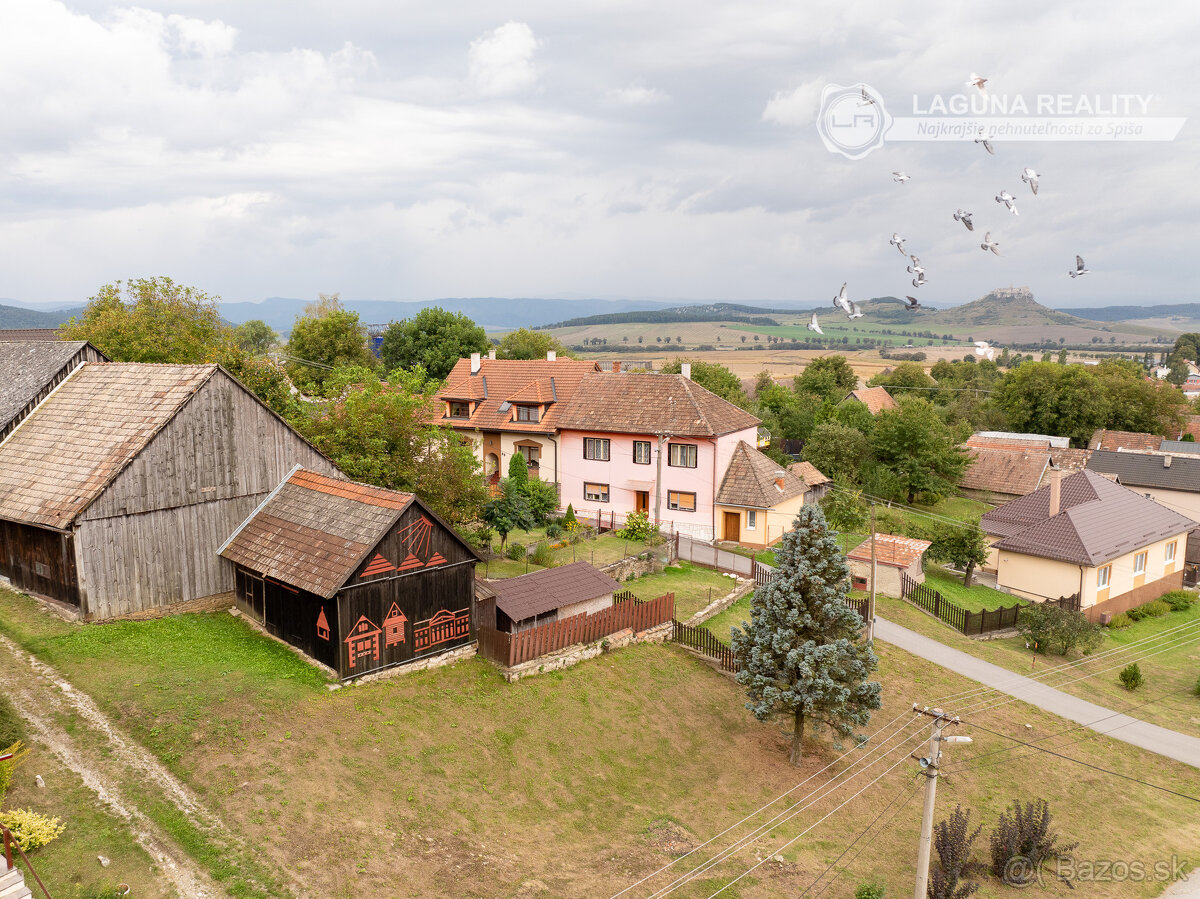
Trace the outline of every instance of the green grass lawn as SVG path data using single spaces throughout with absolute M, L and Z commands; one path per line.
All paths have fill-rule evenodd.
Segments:
M 1026 600 L 974 582 L 970 588 L 965 587 L 960 575 L 930 563 L 925 570 L 925 584 L 937 591 L 946 599 L 969 611 L 993 610 L 1000 607 L 1010 607 L 1015 604 L 1024 604 Z
M 752 592 L 741 598 L 726 610 L 705 621 L 701 626 L 707 629 L 725 644 L 729 644 L 731 639 L 731 628 L 736 627 L 741 628 L 743 622 L 749 622 L 751 615 L 751 603 L 753 596 Z
M 556 567 L 578 561 L 585 561 L 599 569 L 628 556 L 635 556 L 648 551 L 664 558 L 669 550 L 665 542 L 645 543 L 625 539 L 611 532 L 576 544 L 565 546 L 553 551 L 553 560 Z M 543 567 L 531 562 L 510 560 L 506 558 L 494 558 L 476 566 L 478 576 L 492 579 L 510 577 L 539 570 Z M 519 531 L 510 535 L 508 543 L 520 543 L 529 550 L 540 540 L 545 539 L 543 529 L 532 531 Z
M 568 669 L 508 684 L 481 659 L 329 692 L 320 676 L 289 652 L 225 614 L 111 625 L 69 625 L 35 612 L 28 601 L 0 591 L 0 626 L 48 660 L 127 730 L 170 763 L 270 864 L 288 868 L 318 896 L 494 897 L 611 896 L 679 856 L 656 835 L 666 833 L 690 848 L 765 805 L 772 815 L 785 806 L 774 800 L 839 756 L 827 734 L 806 740 L 803 768 L 789 766 L 784 722 L 757 722 L 745 708 L 744 690 L 701 660 L 673 646 L 634 645 Z M 938 791 L 938 818 L 960 803 L 989 829 L 1012 797 L 1048 799 L 1063 840 L 1080 842 L 1077 858 L 1109 859 L 1118 833 L 1122 859 L 1150 862 L 1175 855 L 1193 864 L 1200 860 L 1200 819 L 1191 803 L 1029 750 L 977 729 L 973 746 L 952 748 L 953 763 L 964 765 Z M 746 877 L 721 897 L 753 899 L 799 894 L 895 796 L 899 813 L 869 839 L 868 850 L 836 863 L 850 866 L 827 895 L 850 895 L 857 884 L 877 878 L 897 897 L 911 887 L 920 813 L 916 765 L 902 749 L 896 769 L 789 848 L 778 848 L 884 770 L 882 765 L 792 821 L 770 825 L 759 842 L 672 896 L 703 899 L 755 863 L 755 851 L 784 858 Z M 1030 733 L 1073 757 L 1181 791 L 1194 792 L 1196 771 L 1106 738 L 1076 733 L 1053 740 L 1064 721 L 1013 702 L 974 716 L 993 730 L 1031 740 Z M 931 702 L 975 685 L 950 672 L 882 644 L 879 648 L 883 703 L 867 730 L 872 732 L 919 701 Z M 1125 882 L 1086 885 L 1087 897 L 1151 897 L 1162 885 Z M 1023 894 L 988 879 L 980 895 L 1011 899 Z M 90 843 L 65 862 L 82 870 L 96 862 Z M 1052 880 L 1037 895 L 1081 895 Z
M 642 600 L 650 600 L 671 591 L 675 594 L 675 617 L 683 622 L 713 601 L 727 594 L 735 588 L 736 582 L 731 578 L 719 572 L 683 561 L 668 566 L 661 572 L 645 575 L 626 582 L 625 587 Z
M 1200 676 L 1200 635 L 1184 641 L 1164 641 L 1131 649 L 1129 653 L 1091 662 L 1075 653 L 1069 660 L 1051 653 L 1032 655 L 1021 637 L 985 641 L 970 639 L 900 599 L 880 598 L 879 616 L 1022 675 L 1072 663 L 1075 667 L 1047 682 L 1063 691 L 1117 711 L 1129 710 L 1131 716 L 1200 737 L 1200 698 L 1192 693 Z M 1136 642 L 1200 618 L 1200 601 L 1185 612 L 1172 612 L 1159 618 L 1148 618 L 1120 630 L 1104 629 L 1103 643 L 1093 652 L 1093 656 Z M 1135 693 L 1125 690 L 1116 678 L 1121 667 L 1136 656 L 1154 653 L 1138 662 L 1146 681 Z M 1070 684 L 1066 683 L 1098 670 L 1096 675 Z

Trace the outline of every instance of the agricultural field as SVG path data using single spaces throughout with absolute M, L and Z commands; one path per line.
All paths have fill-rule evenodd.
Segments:
M 777 721 L 758 722 L 744 709 L 741 688 L 700 659 L 672 645 L 636 645 L 571 668 L 509 684 L 482 659 L 330 691 L 326 679 L 298 656 L 224 612 L 99 626 L 70 624 L 40 613 L 32 599 L 0 590 L 0 632 L 49 664 L 189 785 L 234 832 L 254 842 L 256 863 L 284 879 L 237 887 L 236 896 L 286 895 L 296 890 L 333 897 L 505 897 L 610 896 L 697 848 L 670 870 L 681 874 L 709 856 L 701 844 L 763 807 L 771 815 L 787 807 L 781 798 L 840 755 L 827 736 L 807 742 L 803 768 L 787 764 L 789 736 Z M 879 881 L 895 896 L 911 890 L 920 810 L 918 767 L 908 756 L 928 738 L 925 723 L 911 722 L 904 739 L 884 740 L 905 725 L 911 705 L 976 689 L 976 684 L 897 650 L 879 646 L 883 703 L 869 729 L 888 758 L 865 774 L 848 772 L 849 788 L 765 829 L 759 841 L 671 893 L 681 899 L 702 899 L 744 873 L 723 895 L 744 899 L 799 894 L 829 867 L 831 895 L 849 895 L 860 882 Z M 1080 842 L 1076 858 L 1109 859 L 1118 832 L 1121 858 L 1150 864 L 1171 857 L 1200 863 L 1200 821 L 1191 803 L 963 726 L 976 743 L 954 749 L 938 798 L 938 819 L 962 803 L 987 832 L 1012 798 L 1046 798 L 1063 840 Z M 1196 792 L 1195 770 L 1077 728 L 1021 703 L 1008 702 L 972 715 L 993 731 L 1039 740 L 1073 758 L 1184 792 Z M 1151 897 L 1161 883 L 1088 883 L 1088 897 Z M 93 845 L 64 845 L 59 871 L 83 870 Z M 988 877 L 979 896 L 1009 899 L 1025 894 Z M 865 843 L 841 853 L 886 807 L 887 815 Z M 1079 895 L 1068 885 L 1049 880 L 1038 895 Z M 746 833 L 743 826 L 722 837 L 719 844 Z M 639 889 L 665 886 L 666 873 Z M 75 896 L 58 880 L 48 886 Z

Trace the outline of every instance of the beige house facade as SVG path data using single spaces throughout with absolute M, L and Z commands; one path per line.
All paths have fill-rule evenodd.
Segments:
M 795 468 L 784 468 L 743 440 L 736 445 L 714 500 L 717 539 L 735 542 L 752 549 L 764 549 L 778 542 L 791 527 L 797 514 L 806 502 L 815 502 L 813 488 L 829 480 L 810 465 L 807 479 Z M 810 486 L 809 479 L 818 483 Z

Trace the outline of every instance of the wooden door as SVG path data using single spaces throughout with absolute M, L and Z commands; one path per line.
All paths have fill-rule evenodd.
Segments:
M 723 513 L 724 517 L 724 540 L 735 542 L 740 542 L 740 513 L 727 511 Z
M 649 491 L 636 491 L 635 496 L 635 510 L 639 512 L 648 513 L 649 509 Z

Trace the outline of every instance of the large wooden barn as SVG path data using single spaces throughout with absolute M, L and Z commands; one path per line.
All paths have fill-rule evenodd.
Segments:
M 219 550 L 236 576 L 237 606 L 272 633 L 336 671 L 342 680 L 441 654 L 475 642 L 477 634 L 473 568 L 480 557 L 414 495 L 338 479 L 297 467 Z
M 61 342 L 57 341 L 0 339 L 0 442 L 63 381 L 77 368 L 85 362 L 107 362 L 107 357 L 86 341 Z
M 0 572 L 19 587 L 74 605 L 86 619 L 104 619 L 178 604 L 233 591 L 233 576 L 215 551 L 296 464 L 335 474 L 336 467 L 218 365 L 157 365 L 86 362 L 74 368 L 0 443 Z

